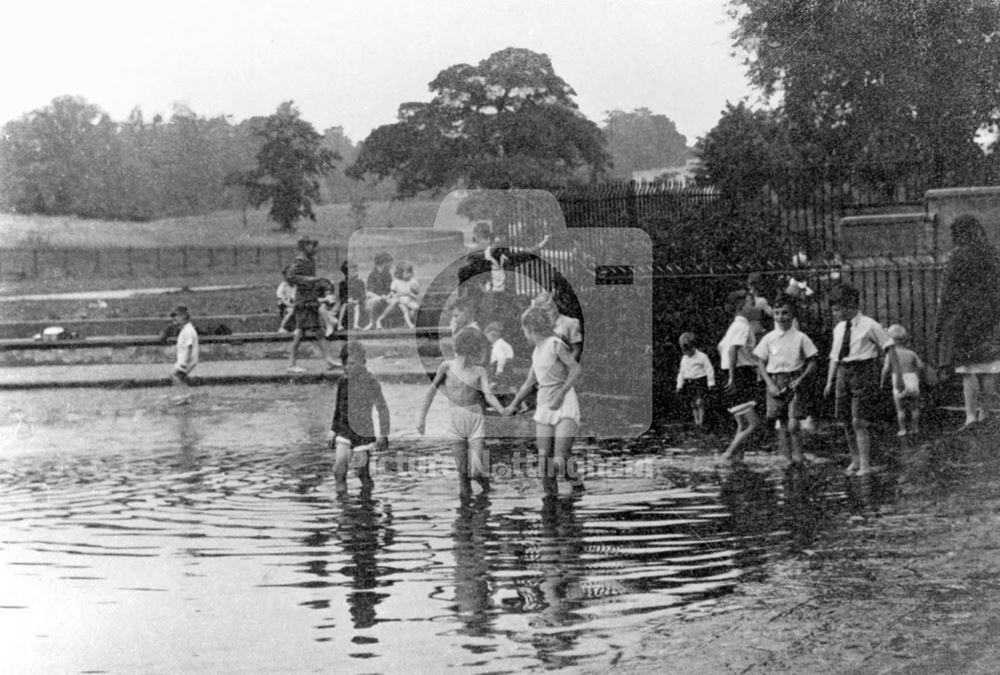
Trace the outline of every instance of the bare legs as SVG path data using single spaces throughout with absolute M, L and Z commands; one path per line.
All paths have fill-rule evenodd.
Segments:
M 536 440 L 539 456 L 539 470 L 542 476 L 543 486 L 547 493 L 554 493 L 558 491 L 558 478 L 564 478 L 570 482 L 574 490 L 583 490 L 583 477 L 575 460 L 572 455 L 572 446 L 579 426 L 573 419 L 561 419 L 554 425 L 536 423 Z
M 336 445 L 334 463 L 334 474 L 337 493 L 343 493 L 347 491 L 347 476 L 349 465 L 353 464 L 356 468 L 357 474 L 362 483 L 362 489 L 370 490 L 373 485 L 373 481 L 370 474 L 369 461 L 369 453 L 367 448 L 372 446 L 363 446 L 363 448 L 353 449 L 349 443 L 338 441 Z
M 752 407 L 734 414 L 735 419 L 737 423 L 737 431 L 727 449 L 720 457 L 721 460 L 728 461 L 738 461 L 742 459 L 743 453 L 743 449 L 760 426 L 760 420 L 756 412 Z
M 990 374 L 963 373 L 963 389 L 966 418 L 965 425 L 985 420 L 989 415 L 992 406 L 996 405 L 995 375 Z
M 473 439 L 456 440 L 451 443 L 453 457 L 458 471 L 460 483 L 460 495 L 467 495 L 471 493 L 471 481 L 474 480 L 479 483 L 484 492 L 490 489 L 488 459 L 486 455 L 484 438 L 471 438 Z

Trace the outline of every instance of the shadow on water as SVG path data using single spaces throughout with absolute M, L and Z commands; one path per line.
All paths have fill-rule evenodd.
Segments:
M 766 581 L 771 560 L 807 551 L 842 516 L 870 516 L 897 495 L 893 473 L 846 479 L 833 462 L 783 470 L 768 457 L 722 472 L 696 457 L 670 453 L 668 439 L 578 444 L 581 452 L 616 474 L 589 482 L 584 496 L 542 496 L 537 480 L 516 475 L 494 476 L 493 491 L 460 499 L 447 445 L 421 440 L 397 442 L 398 453 L 375 478 L 375 491 L 360 491 L 353 477 L 348 495 L 334 494 L 331 459 L 323 441 L 327 401 L 283 400 L 287 390 L 266 388 L 248 402 L 238 397 L 185 411 L 158 407 L 98 424 L 109 439 L 80 451 L 44 450 L 71 426 L 70 422 L 36 426 L 38 449 L 0 458 L 0 569 L 17 574 L 14 597 L 6 603 L 40 614 L 33 632 L 24 632 L 10 609 L 0 608 L 0 627 L 23 639 L 29 654 L 50 648 L 37 634 L 54 632 L 55 616 L 81 617 L 79 627 L 68 623 L 64 631 L 118 631 L 125 623 L 154 619 L 168 607 L 175 630 L 160 637 L 163 652 L 178 669 L 210 662 L 219 669 L 296 670 L 345 667 L 400 671 L 400 653 L 414 672 L 444 667 L 488 671 L 612 666 L 617 655 L 672 618 L 710 611 L 742 581 Z M 66 646 L 67 663 L 108 670 L 158 670 L 111 645 L 82 654 Z M 530 442 L 490 444 L 494 462 L 509 462 L 531 449 Z M 270 429 L 282 429 L 300 414 L 299 435 L 276 440 Z M 179 601 L 165 604 L 137 591 L 152 589 Z M 424 459 L 427 470 L 414 470 L 405 453 Z M 233 635 L 220 634 L 220 616 L 230 619 Z

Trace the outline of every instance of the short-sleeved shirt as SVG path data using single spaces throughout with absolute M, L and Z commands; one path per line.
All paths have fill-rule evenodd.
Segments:
M 695 350 L 693 354 L 689 356 L 686 354 L 682 356 L 677 378 L 677 387 L 682 386 L 686 380 L 694 380 L 702 378 L 706 378 L 707 386 L 711 387 L 715 386 L 715 376 L 714 369 L 707 356 L 699 350 Z
M 580 323 L 578 319 L 561 314 L 559 314 L 556 320 L 553 330 L 554 334 L 558 336 L 569 346 L 584 342 Z
M 797 371 L 803 368 L 807 359 L 815 357 L 818 351 L 811 339 L 804 333 L 793 327 L 786 331 L 775 329 L 766 334 L 754 350 L 754 355 L 765 362 L 766 373 L 789 373 Z
M 198 362 L 199 354 L 199 346 L 198 335 L 196 330 L 191 322 L 187 322 L 181 329 L 177 338 L 177 357 L 175 369 L 185 372 L 190 372 Z M 188 348 L 190 347 L 190 360 L 187 360 Z
M 723 338 L 718 345 L 720 356 L 720 369 L 729 370 L 731 365 L 729 351 L 732 346 L 738 346 L 736 367 L 747 366 L 756 366 L 752 354 L 756 342 L 748 319 L 743 316 L 736 316 Z
M 505 364 L 515 357 L 511 345 L 501 338 L 499 338 L 492 344 L 491 352 L 490 363 Z
M 873 319 L 859 313 L 851 319 L 850 349 L 843 362 L 862 361 L 876 358 L 880 355 L 881 351 L 893 346 L 893 342 L 881 324 Z M 840 361 L 839 356 L 847 322 L 842 320 L 833 329 L 833 340 L 830 355 L 832 361 Z
M 383 397 L 380 384 L 367 370 L 359 374 L 342 377 L 337 388 L 334 412 L 331 428 L 336 435 L 348 439 L 354 447 L 373 443 L 376 439 L 372 413 L 377 401 Z

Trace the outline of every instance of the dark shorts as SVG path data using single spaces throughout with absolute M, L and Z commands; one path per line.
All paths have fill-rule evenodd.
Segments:
M 751 366 L 742 366 L 736 368 L 734 376 L 734 386 L 726 392 L 727 409 L 730 413 L 736 414 L 746 409 L 752 409 L 758 398 L 757 368 Z
M 707 377 L 699 377 L 701 378 L 686 379 L 683 384 L 681 392 L 685 399 L 692 402 L 698 399 L 704 399 L 708 390 Z
M 771 421 L 779 419 L 800 419 L 806 416 L 803 409 L 802 391 L 787 389 L 782 396 L 774 397 L 768 391 L 766 405 L 767 419 Z M 791 381 L 801 376 L 801 371 L 777 373 L 770 374 L 771 379 L 780 390 L 785 390 Z
M 316 331 L 320 330 L 320 322 L 318 309 L 318 305 L 299 305 L 295 306 L 293 330 Z
M 879 359 L 869 359 L 864 361 L 842 362 L 837 366 L 835 408 L 836 418 L 845 423 L 851 423 L 855 420 L 867 422 L 878 407 L 880 394 L 880 372 Z

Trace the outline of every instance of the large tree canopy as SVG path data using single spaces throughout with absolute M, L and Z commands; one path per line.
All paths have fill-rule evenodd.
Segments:
M 996 120 L 1000 107 L 1000 4 L 992 0 L 731 0 L 731 10 L 738 22 L 735 45 L 746 50 L 750 79 L 780 106 L 787 119 L 791 142 L 815 159 L 841 158 L 853 162 L 917 159 L 934 163 L 940 176 L 957 169 L 980 153 L 973 141 L 977 129 Z
M 330 170 L 338 156 L 335 152 L 321 145 L 323 138 L 311 124 L 301 119 L 299 111 L 288 101 L 280 105 L 275 113 L 263 119 L 253 120 L 254 132 L 263 143 L 256 157 L 257 167 L 238 176 L 237 180 L 247 189 L 250 203 L 257 207 L 270 200 L 271 204 L 269 216 L 285 230 L 293 230 L 295 221 L 303 217 L 315 220 L 312 204 L 320 199 L 320 177 Z
M 376 128 L 363 143 L 358 159 L 348 172 L 354 178 L 368 173 L 396 179 L 399 195 L 411 195 L 423 190 L 462 186 L 479 188 L 556 187 L 594 179 L 606 170 L 609 159 L 599 127 L 582 115 L 573 99 L 575 91 L 555 73 L 548 57 L 525 49 L 509 48 L 493 54 L 476 65 L 458 64 L 441 71 L 428 87 L 435 94 L 429 103 L 413 102 L 400 104 L 397 123 Z
M 609 111 L 604 122 L 603 130 L 607 138 L 613 165 L 613 174 L 619 178 L 631 178 L 633 171 L 655 169 L 683 165 L 689 151 L 686 138 L 678 131 L 674 122 L 664 115 L 654 113 L 645 107 L 629 112 L 615 110 Z

